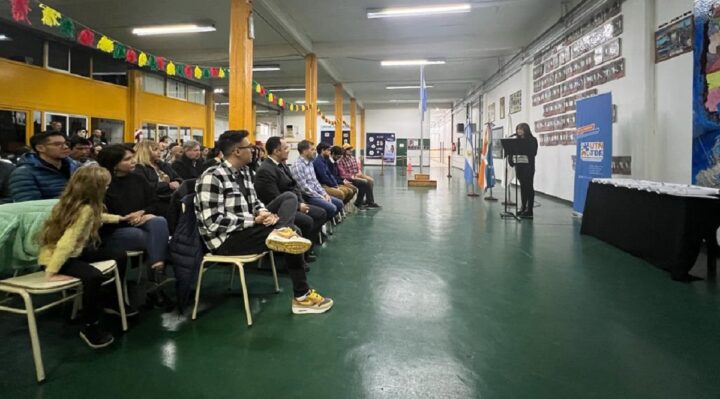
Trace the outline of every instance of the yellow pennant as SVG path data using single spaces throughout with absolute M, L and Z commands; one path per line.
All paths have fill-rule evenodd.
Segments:
M 102 51 L 108 53 L 112 53 L 114 50 L 114 42 L 106 36 L 102 36 L 100 40 L 98 41 L 97 48 Z
M 147 55 L 143 52 L 142 51 L 138 57 L 138 66 L 142 67 L 147 65 L 148 61 L 148 59 Z
M 176 67 L 174 63 L 173 62 L 169 62 L 169 63 L 166 67 L 166 74 L 170 76 L 175 76 L 176 74 Z
M 59 21 L 62 16 L 58 11 L 44 4 L 40 4 L 39 6 L 42 10 L 42 18 L 41 20 L 44 25 L 52 27 L 59 26 L 61 22 Z

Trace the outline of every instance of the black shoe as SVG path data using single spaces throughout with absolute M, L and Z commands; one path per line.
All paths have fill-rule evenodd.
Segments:
M 519 214 L 519 218 L 520 217 L 524 219 L 533 219 L 533 212 L 529 211 L 524 212 L 526 213 Z
M 159 267 L 151 268 L 151 272 L 150 276 L 151 280 L 156 286 L 160 286 L 167 282 L 170 278 L 167 276 L 166 271 L 167 265 L 163 266 L 164 267 Z
M 306 262 L 303 266 L 304 270 L 306 273 L 310 272 L 311 268 L 310 267 Z
M 369 208 L 380 208 L 382 207 L 378 204 L 373 202 L 365 205 Z
M 102 348 L 108 346 L 113 343 L 114 337 L 108 332 L 102 329 L 99 325 L 99 323 L 89 325 L 85 326 L 79 333 L 80 337 L 87 343 L 87 345 L 94 349 Z
M 527 209 L 524 207 L 523 207 L 518 211 L 517 215 L 519 216 L 527 212 Z
M 360 211 L 365 211 L 367 210 L 367 206 L 363 204 L 354 204 L 357 210 Z
M 158 289 L 159 290 L 152 291 L 147 293 L 148 302 L 156 309 L 170 310 L 175 304 L 162 290 Z
M 317 259 L 317 255 L 306 252 L 304 256 L 306 262 L 311 263 L 316 261 Z
M 107 306 L 103 309 L 104 313 L 112 315 L 121 316 L 119 308 L 116 302 L 114 300 L 110 306 Z M 130 317 L 137 316 L 140 312 L 135 308 L 129 305 L 125 305 L 125 311 L 126 317 Z

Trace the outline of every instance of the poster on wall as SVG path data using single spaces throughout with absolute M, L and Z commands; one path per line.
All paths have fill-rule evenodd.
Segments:
M 499 118 L 501 119 L 505 119 L 505 97 L 501 97 L 499 101 Z
M 495 121 L 495 103 L 493 103 L 488 106 L 488 122 L 492 122 Z
M 694 39 L 693 107 L 692 183 L 698 185 L 716 188 L 720 187 L 720 51 L 718 51 L 718 41 L 720 41 L 720 5 L 713 2 L 696 0 L 694 10 Z
M 372 164 L 379 165 L 383 163 L 391 165 L 395 165 L 396 161 L 396 137 L 395 133 L 366 133 L 366 154 L 365 158 L 368 164 Z
M 662 26 L 655 32 L 655 62 L 659 63 L 688 52 L 692 51 L 693 47 L 693 20 L 692 15 L 684 15 Z
M 346 130 L 343 130 L 342 135 L 342 144 L 353 144 L 351 143 L 350 142 L 350 131 Z
M 522 91 L 520 90 L 510 95 L 509 100 L 509 114 L 514 114 L 520 112 L 522 109 Z
M 334 130 L 332 131 L 324 130 L 322 131 L 321 132 L 321 142 L 331 146 L 335 145 L 334 144 L 335 131 Z
M 577 106 L 576 159 L 573 209 L 576 213 L 583 213 L 587 191 L 590 181 L 594 178 L 608 178 L 612 176 L 612 96 L 610 92 L 578 101 Z

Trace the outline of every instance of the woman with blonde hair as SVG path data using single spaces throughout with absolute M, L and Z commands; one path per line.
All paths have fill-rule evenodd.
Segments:
M 133 173 L 139 174 L 146 179 L 153 189 L 157 196 L 159 212 L 159 216 L 163 216 L 167 218 L 167 212 L 172 195 L 179 187 L 183 180 L 177 174 L 170 165 L 161 160 L 161 146 L 157 142 L 146 140 L 139 143 L 135 146 L 135 151 L 137 164 Z
M 125 265 L 125 252 L 101 247 L 99 231 L 103 223 L 120 223 L 129 217 L 106 214 L 104 202 L 106 190 L 111 181 L 111 174 L 106 170 L 96 166 L 89 166 L 77 170 L 70 179 L 58 202 L 53 208 L 39 236 L 40 250 L 38 262 L 44 267 L 48 280 L 52 281 L 63 280 L 73 277 L 80 279 L 83 286 L 82 299 L 83 303 L 82 316 L 84 326 L 80 332 L 81 338 L 91 347 L 96 349 L 110 345 L 113 341 L 113 336 L 99 325 L 100 316 L 103 309 L 101 291 L 102 273 L 89 263 L 97 261 L 115 259 L 118 263 L 118 268 Z

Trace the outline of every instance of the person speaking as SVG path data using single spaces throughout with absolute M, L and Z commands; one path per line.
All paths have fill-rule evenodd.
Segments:
M 521 208 L 518 214 L 520 218 L 533 219 L 534 193 L 535 158 L 537 154 L 538 146 L 537 140 L 533 135 L 527 123 L 522 123 L 516 126 L 516 136 L 518 140 L 527 140 L 523 146 L 527 150 L 526 155 L 518 155 L 514 157 L 509 157 L 509 162 L 510 166 L 515 167 L 517 177 L 520 183 L 521 195 Z

